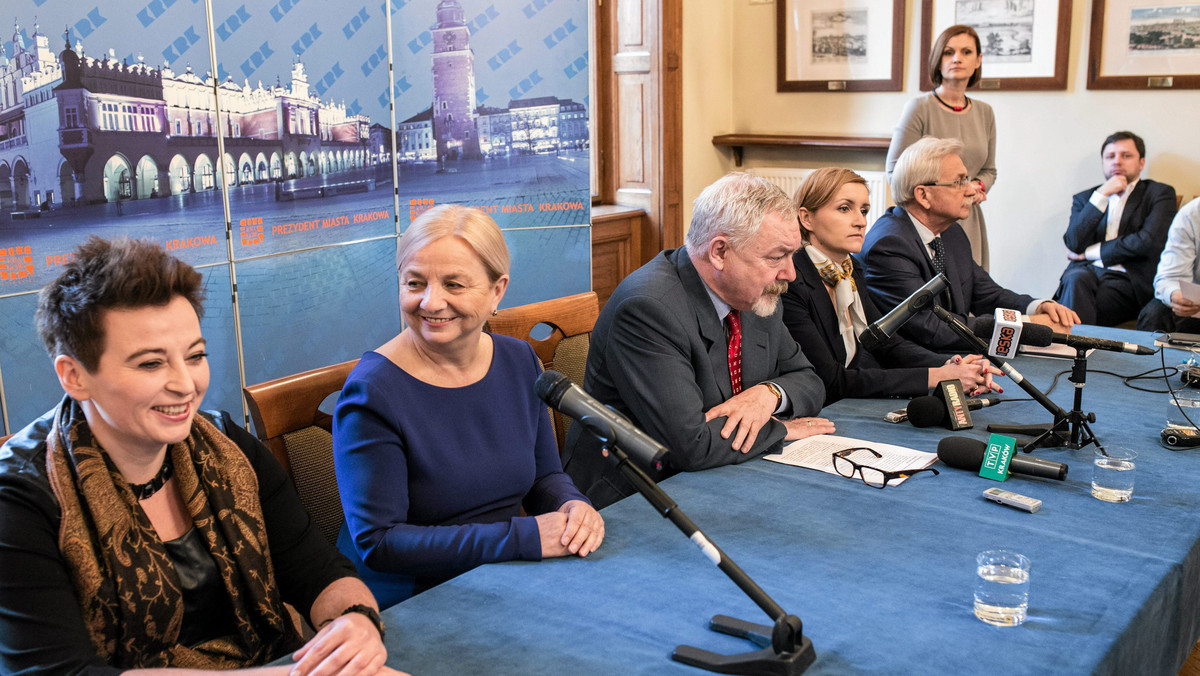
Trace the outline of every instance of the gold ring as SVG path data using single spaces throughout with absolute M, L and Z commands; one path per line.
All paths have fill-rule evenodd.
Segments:
M 807 425 L 808 427 L 812 427 L 814 424 L 814 422 L 810 420 L 811 421 L 807 421 Z

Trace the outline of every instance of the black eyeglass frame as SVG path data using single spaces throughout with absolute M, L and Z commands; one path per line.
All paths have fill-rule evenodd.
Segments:
M 878 451 L 868 447 L 854 447 L 832 452 L 832 462 L 837 473 L 846 478 L 853 478 L 856 472 L 864 484 L 881 490 L 886 487 L 891 480 L 905 478 L 924 471 L 931 471 L 936 475 L 940 474 L 937 469 L 930 467 L 897 471 L 889 471 L 856 462 L 847 456 L 857 451 L 868 451 L 877 458 L 883 457 Z M 862 470 L 864 467 L 883 476 L 883 482 L 878 485 L 868 482 Z M 851 472 L 847 474 L 843 472 L 838 461 L 839 459 L 844 461 L 852 466 Z

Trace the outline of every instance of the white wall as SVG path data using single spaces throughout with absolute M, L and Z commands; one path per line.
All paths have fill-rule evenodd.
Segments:
M 733 25 L 736 3 L 725 0 L 688 0 L 683 6 L 683 171 L 682 197 L 684 202 L 683 223 L 685 233 L 692 217 L 692 202 L 702 189 L 732 168 L 732 161 L 710 142 L 714 135 L 734 131 L 733 80 L 734 74 Z
M 998 179 L 983 208 L 988 223 L 993 275 L 1002 285 L 1038 296 L 1052 295 L 1066 261 L 1061 236 L 1068 222 L 1071 194 L 1102 182 L 1098 146 L 1111 131 L 1129 129 L 1144 137 L 1147 145 L 1146 176 L 1174 185 L 1186 202 L 1200 192 L 1200 90 L 1162 91 L 1090 91 L 1086 87 L 1091 2 L 1076 0 L 1073 8 L 1067 90 L 1047 92 L 976 92 L 996 110 Z M 904 93 L 779 93 L 775 91 L 775 4 L 750 4 L 750 0 L 688 0 L 684 8 L 684 167 L 685 225 L 691 218 L 690 202 L 700 189 L 734 167 L 730 152 L 711 146 L 712 135 L 735 132 L 889 136 L 906 100 L 919 94 L 919 2 L 909 0 L 906 27 Z M 746 149 L 746 165 L 844 166 L 861 169 L 883 169 L 884 152 L 776 151 Z

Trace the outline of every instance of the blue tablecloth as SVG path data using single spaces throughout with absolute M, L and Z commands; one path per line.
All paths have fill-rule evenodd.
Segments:
M 1093 429 L 1103 443 L 1132 445 L 1139 453 L 1134 498 L 1127 504 L 1109 504 L 1090 497 L 1092 449 L 1038 449 L 1035 455 L 1070 465 L 1066 482 L 1014 477 L 1004 487 L 1044 501 L 1039 513 L 1029 514 L 985 501 L 980 492 L 996 483 L 938 464 L 941 476 L 924 473 L 882 491 L 842 477 L 761 461 L 674 477 L 662 485 L 684 511 L 785 609 L 801 618 L 818 656 L 808 674 L 1087 674 L 1174 674 L 1200 634 L 1200 451 L 1175 452 L 1159 446 L 1158 435 L 1166 418 L 1168 395 L 1136 392 L 1099 369 L 1128 375 L 1158 366 L 1159 358 L 1097 352 L 1091 356 L 1083 409 L 1097 412 Z M 390 665 L 419 674 L 703 674 L 669 658 L 675 644 L 688 644 L 723 653 L 744 652 L 751 644 L 709 631 L 705 625 L 714 613 L 769 624 L 766 615 L 639 495 L 604 509 L 608 538 L 590 557 L 484 566 L 386 611 Z M 1032 560 L 1029 620 L 1018 628 L 997 628 L 982 623 L 971 613 L 976 553 L 997 546 L 1019 550 Z M 933 450 L 948 431 L 882 423 L 883 414 L 904 404 L 895 400 L 850 400 L 825 410 L 842 435 Z M 1015 402 L 974 412 L 976 428 L 958 433 L 985 440 L 987 423 L 1048 423 L 1050 415 L 1034 402 Z M 1015 366 L 1043 390 L 1071 361 L 1019 358 Z M 1079 333 L 1151 343 L 1149 335 L 1085 327 Z M 1064 376 L 1050 398 L 1070 410 L 1073 389 Z M 1015 383 L 1005 382 L 1005 398 L 1026 396 Z M 1178 364 L 1184 353 L 1167 351 L 1167 364 Z

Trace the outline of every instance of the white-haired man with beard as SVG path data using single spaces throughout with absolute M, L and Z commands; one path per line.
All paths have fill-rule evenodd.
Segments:
M 970 244 L 958 221 L 969 214 L 976 189 L 960 157 L 963 146 L 958 140 L 924 137 L 904 150 L 892 172 L 891 187 L 898 206 L 888 209 L 866 234 L 860 258 L 871 297 L 882 312 L 891 310 L 940 272 L 949 280 L 949 288 L 936 301 L 973 329 L 977 316 L 991 316 L 998 307 L 1017 310 L 1029 315 L 1028 321 L 1047 325 L 1062 333 L 1081 321 L 1074 311 L 1051 300 L 1038 299 L 1000 287 L 972 258 Z M 935 352 L 974 351 L 974 344 L 965 340 L 930 312 L 918 313 L 899 330 L 903 336 Z
M 766 180 L 743 173 L 730 173 L 706 188 L 694 201 L 694 214 L 684 247 L 665 251 L 621 282 L 602 310 L 591 337 L 584 389 L 603 403 L 615 408 L 669 449 L 667 465 L 661 472 L 648 472 L 656 481 L 672 474 L 743 462 L 781 447 L 782 442 L 835 431 L 831 421 L 813 417 L 824 403 L 824 385 L 781 321 L 778 299 L 795 275 L 791 255 L 802 246 L 796 207 L 782 190 Z M 572 425 L 564 454 L 564 469 L 598 509 L 635 491 L 600 453 L 600 441 L 580 425 Z

